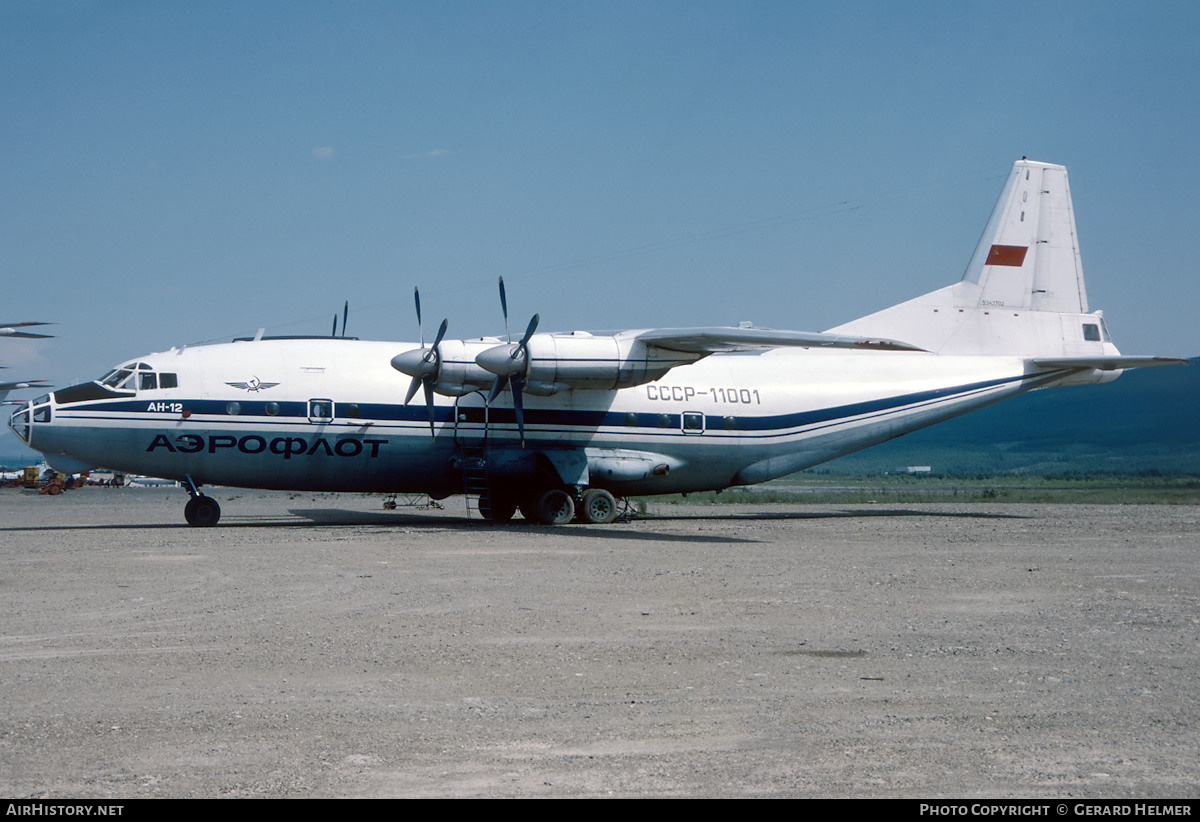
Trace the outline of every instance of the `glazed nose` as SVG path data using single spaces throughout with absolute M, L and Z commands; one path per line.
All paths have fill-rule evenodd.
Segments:
M 8 426 L 21 441 L 27 446 L 30 441 L 30 422 L 32 410 L 32 402 L 27 402 L 12 414 L 8 422 Z

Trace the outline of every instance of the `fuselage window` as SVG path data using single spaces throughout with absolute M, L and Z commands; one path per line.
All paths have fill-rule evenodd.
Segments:
M 309 402 L 309 419 L 313 422 L 326 422 L 332 420 L 333 414 L 333 401 L 326 399 L 311 399 Z
M 159 375 L 159 387 L 164 389 L 169 388 L 176 388 L 178 384 L 177 381 L 177 375 L 174 373 L 163 373 Z
M 1101 337 L 1099 327 L 1097 324 L 1085 323 L 1083 326 L 1083 333 L 1085 341 L 1100 341 Z
M 138 390 L 156 390 L 158 386 L 156 373 L 151 372 L 139 372 L 138 379 L 139 377 Z

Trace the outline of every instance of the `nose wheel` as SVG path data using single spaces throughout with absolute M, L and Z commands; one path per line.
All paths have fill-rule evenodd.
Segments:
M 200 495 L 189 500 L 184 511 L 186 521 L 190 526 L 207 527 L 216 525 L 219 520 L 221 512 L 217 501 L 207 496 Z
M 220 507 L 216 500 L 200 493 L 196 485 L 189 476 L 185 479 L 185 483 L 191 497 L 185 507 L 184 511 L 185 519 L 190 526 L 205 527 L 215 526 L 219 520 L 221 514 Z

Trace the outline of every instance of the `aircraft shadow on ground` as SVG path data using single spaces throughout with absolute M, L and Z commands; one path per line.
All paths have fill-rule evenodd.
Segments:
M 289 514 L 307 519 L 307 523 L 295 523 L 304 526 L 358 526 L 369 525 L 413 527 L 428 527 L 469 533 L 484 530 L 499 530 L 511 533 L 558 534 L 575 538 L 593 538 L 663 542 L 713 543 L 719 544 L 760 542 L 759 540 L 710 535 L 666 534 L 633 530 L 637 523 L 627 526 L 623 524 L 597 525 L 574 524 L 559 526 L 540 525 L 517 520 L 502 524 L 489 523 L 479 519 L 468 519 L 460 514 L 432 514 L 382 513 L 335 509 L 290 509 Z
M 339 526 L 430 527 L 466 532 L 500 529 L 538 533 L 560 533 L 565 536 L 631 540 L 728 543 L 735 542 L 760 542 L 756 539 L 694 534 L 667 534 L 634 530 L 639 523 L 672 522 L 770 521 L 873 518 L 928 517 L 979 519 L 1029 519 L 1028 515 L 977 511 L 944 512 L 901 509 L 814 511 L 766 511 L 746 512 L 658 514 L 635 518 L 627 524 L 549 526 L 525 523 L 519 520 L 504 524 L 493 524 L 477 519 L 468 519 L 458 513 L 371 512 L 342 509 L 288 509 L 289 519 L 278 515 L 227 515 L 216 528 L 303 528 Z M 171 530 L 191 527 L 182 522 L 175 523 L 70 524 L 0 527 L 0 533 L 35 531 Z
M 975 511 L 942 512 L 905 509 L 877 509 L 869 510 L 844 509 L 837 511 L 823 511 L 801 512 L 793 511 L 771 512 L 748 512 L 703 514 L 699 515 L 683 514 L 657 514 L 641 518 L 647 521 L 663 520 L 672 521 L 770 520 L 845 519 L 880 517 L 927 517 L 981 519 L 1030 519 L 1028 515 L 1008 513 L 994 513 Z

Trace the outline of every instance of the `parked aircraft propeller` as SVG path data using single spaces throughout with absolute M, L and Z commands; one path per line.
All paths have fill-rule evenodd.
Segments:
M 418 289 L 414 288 L 414 297 L 419 331 L 420 347 L 395 355 L 390 361 L 393 368 L 413 378 L 411 382 L 404 401 L 405 406 L 409 403 L 419 387 L 423 385 L 431 432 L 431 436 L 435 436 L 435 425 L 434 386 L 437 381 L 441 363 L 439 347 L 448 327 L 448 319 L 443 319 L 431 347 L 426 349 L 424 343 L 419 293 Z
M 21 331 L 16 330 L 20 328 L 37 325 L 45 325 L 50 323 L 31 321 L 27 321 L 7 324 L 0 321 L 0 336 L 16 337 L 23 338 L 48 338 L 52 336 L 43 334 Z
M 524 441 L 523 386 L 528 363 L 528 342 L 535 332 L 539 321 L 539 315 L 535 314 L 531 319 L 523 336 L 518 343 L 512 344 L 509 333 L 507 304 L 503 278 L 499 278 L 501 304 L 505 322 L 507 343 L 487 350 L 476 356 L 476 364 L 484 369 L 497 375 L 487 400 L 489 406 L 507 385 L 511 389 L 514 412 L 522 446 Z
M 341 337 L 345 338 L 348 315 L 348 301 L 345 301 L 342 320 L 342 328 Z M 338 337 L 338 319 L 336 313 L 333 318 L 331 337 Z

